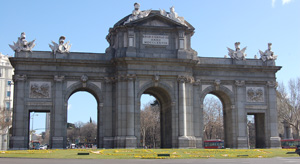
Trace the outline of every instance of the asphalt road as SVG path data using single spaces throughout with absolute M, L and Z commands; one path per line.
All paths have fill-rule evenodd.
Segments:
M 226 164 L 287 164 L 285 163 L 292 164 L 300 164 L 300 157 L 288 158 L 277 157 L 275 158 L 264 158 L 266 159 L 258 158 L 233 159 L 158 159 L 160 160 L 155 159 L 151 160 L 152 159 L 141 160 L 143 159 L 122 160 L 116 159 L 35 159 L 15 158 L 0 158 L 0 164 L 141 164 L 193 164 L 206 163 L 215 164 L 219 163 Z

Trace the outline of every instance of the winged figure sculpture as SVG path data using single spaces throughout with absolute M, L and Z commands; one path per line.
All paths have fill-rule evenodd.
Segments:
M 66 37 L 62 36 L 59 39 L 59 44 L 55 43 L 57 42 L 52 41 L 52 44 L 54 45 L 49 44 L 49 46 L 55 55 L 58 51 L 58 53 L 66 53 L 64 52 L 68 53 L 70 52 L 71 44 L 69 44 L 69 41 L 65 43 L 64 44 L 65 38 Z
M 238 60 L 246 60 L 246 58 L 247 54 L 245 52 L 247 48 L 248 47 L 244 47 L 241 51 L 239 47 L 240 43 L 241 42 L 236 42 L 235 45 L 236 50 L 231 49 L 227 47 L 228 51 L 228 55 L 232 58 Z
M 27 42 L 25 38 L 26 38 L 26 36 L 25 32 L 22 32 L 20 37 L 18 37 L 18 41 L 15 43 L 16 42 L 12 42 L 14 43 L 13 45 L 9 45 L 11 48 L 12 49 L 16 52 L 25 51 L 32 51 L 33 47 L 34 49 L 35 44 L 35 40 L 31 41 L 32 42 Z

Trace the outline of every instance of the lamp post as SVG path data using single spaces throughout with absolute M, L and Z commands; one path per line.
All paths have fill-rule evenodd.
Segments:
M 30 116 L 32 120 L 32 124 L 31 131 L 33 132 L 34 118 L 34 116 L 38 116 L 39 115 L 33 112 L 31 116 Z

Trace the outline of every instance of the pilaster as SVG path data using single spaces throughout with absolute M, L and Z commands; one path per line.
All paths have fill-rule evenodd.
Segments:
M 244 107 L 245 99 L 246 95 L 245 90 L 245 81 L 243 80 L 237 80 L 235 81 L 236 89 L 236 97 L 237 119 L 237 148 L 246 149 L 248 148 L 248 143 L 247 126 L 247 114 Z
M 135 148 L 136 146 L 136 136 L 134 136 L 134 112 L 135 114 L 134 109 L 134 85 L 135 75 L 132 75 L 128 74 L 126 78 L 127 78 L 127 104 L 126 119 L 127 123 L 126 134 L 126 148 Z
M 273 148 L 280 148 L 281 143 L 280 142 L 280 138 L 278 135 L 278 122 L 277 117 L 278 119 L 277 112 L 277 97 L 276 92 L 277 82 L 275 81 L 269 81 L 267 82 L 268 92 L 268 98 L 269 96 L 268 105 L 269 107 L 267 113 L 268 111 L 268 117 L 269 123 L 268 121 L 269 132 L 265 134 L 270 134 L 269 145 L 268 147 Z
M 203 139 L 203 104 L 200 105 L 200 93 L 199 93 L 201 81 L 199 80 L 195 80 L 195 81 L 193 84 L 193 117 L 194 129 L 194 133 L 196 144 L 196 148 L 202 148 L 203 146 L 202 137 Z
M 194 82 L 194 78 L 189 76 L 178 76 L 178 92 L 179 98 L 178 96 L 179 108 L 179 130 L 178 147 L 181 148 L 187 148 L 196 147 L 195 137 L 193 136 L 188 136 L 187 130 L 188 130 L 187 114 L 187 96 L 188 98 L 187 92 L 187 88 L 186 83 L 192 83 Z
M 67 131 L 65 127 L 66 127 L 67 117 L 67 104 L 65 104 L 63 94 L 63 83 L 65 78 L 64 76 L 60 76 L 56 75 L 58 76 L 54 76 L 53 82 L 54 81 L 52 92 L 53 90 L 53 100 L 54 102 L 53 109 L 51 112 L 51 133 L 50 131 L 51 137 L 51 144 L 52 144 L 51 148 L 62 149 L 66 148 L 67 140 Z
M 25 136 L 29 137 L 29 119 L 27 111 L 25 107 L 25 91 L 26 87 L 27 75 L 21 75 L 17 74 L 13 76 L 14 86 L 14 93 L 18 94 L 14 94 L 13 115 L 13 120 L 12 124 L 13 128 L 12 136 L 10 139 L 10 149 L 17 150 L 29 149 L 28 148 L 28 140 Z
M 113 77 L 105 77 L 105 93 L 104 91 L 105 96 L 103 104 L 104 104 L 103 107 L 99 106 L 98 109 L 98 113 L 101 109 L 102 107 L 103 111 L 102 114 L 106 116 L 101 117 L 101 115 L 98 115 L 98 119 L 104 118 L 103 119 L 104 132 L 103 141 L 100 147 L 107 148 L 113 148 L 114 143 L 113 134 L 113 111 L 113 85 L 115 82 L 115 78 Z M 97 121 L 100 122 L 100 120 Z M 98 139 L 101 140 L 101 138 Z

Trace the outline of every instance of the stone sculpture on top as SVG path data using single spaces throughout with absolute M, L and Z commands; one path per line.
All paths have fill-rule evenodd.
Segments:
M 18 37 L 18 41 L 16 43 L 14 42 L 13 41 L 14 45 L 9 45 L 11 48 L 12 49 L 16 52 L 25 51 L 32 51 L 33 47 L 34 49 L 35 43 L 34 44 L 35 40 L 31 41 L 32 42 L 27 42 L 25 38 L 26 38 L 26 36 L 25 32 L 22 32 L 20 37 Z
M 168 14 L 165 10 L 161 10 L 160 8 L 160 14 L 173 20 L 184 25 L 186 25 L 184 19 L 184 17 L 179 17 L 177 13 L 176 14 L 175 9 L 173 5 L 170 9 L 170 11 Z
M 268 43 L 268 49 L 264 52 L 260 50 L 259 51 L 259 52 L 261 56 L 261 60 L 264 62 L 266 62 L 268 60 L 276 60 L 277 58 L 277 56 L 275 56 L 273 51 L 271 50 L 272 46 L 272 43 Z
M 248 55 L 244 53 L 246 52 L 245 51 L 247 47 L 244 47 L 241 51 L 240 48 L 240 42 L 236 42 L 235 44 L 235 48 L 237 49 L 233 50 L 227 47 L 228 51 L 229 51 L 228 54 L 232 59 L 241 60 L 246 60 L 246 58 L 244 58 Z
M 49 44 L 49 46 L 55 55 L 58 51 L 58 53 L 63 53 L 67 52 L 68 53 L 70 52 L 71 44 L 69 44 L 69 41 L 65 43 L 64 44 L 65 38 L 66 37 L 62 36 L 59 39 L 59 44 L 58 44 L 53 41 L 52 42 L 53 45 Z
M 126 24 L 132 21 L 136 21 L 135 20 L 147 17 L 149 15 L 151 11 L 151 9 L 143 11 L 140 11 L 140 4 L 138 3 L 134 3 L 134 10 L 133 10 L 131 15 L 128 19 L 128 20 L 123 23 Z

